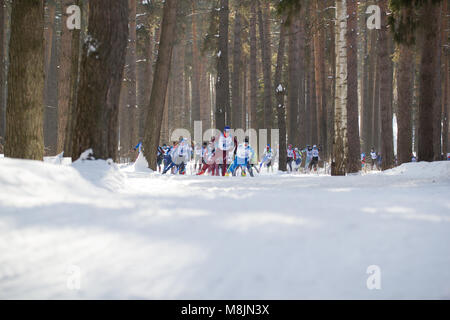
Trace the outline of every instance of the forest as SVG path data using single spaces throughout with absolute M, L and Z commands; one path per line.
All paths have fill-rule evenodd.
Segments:
M 185 128 L 193 135 L 194 123 L 201 120 L 203 130 L 228 126 L 233 128 L 279 130 L 279 143 L 273 149 L 286 150 L 288 144 L 303 148 L 308 145 L 320 145 L 321 159 L 331 164 L 331 175 L 344 175 L 361 171 L 361 153 L 369 153 L 372 148 L 382 156 L 381 169 L 386 170 L 410 161 L 414 155 L 420 161 L 444 160 L 449 151 L 450 14 L 448 1 L 428 0 L 146 0 L 2 0 L 0 7 L 0 60 L 0 150 L 6 157 L 39 160 L 62 153 L 75 160 L 90 147 L 97 159 L 112 159 L 118 163 L 131 161 L 134 146 L 141 140 L 150 169 L 156 170 L 156 150 L 159 145 L 171 143 L 173 130 Z M 286 152 L 279 151 L 279 170 L 286 171 Z

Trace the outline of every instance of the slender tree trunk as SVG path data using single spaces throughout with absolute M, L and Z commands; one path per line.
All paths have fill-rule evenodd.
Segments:
M 298 145 L 298 138 L 299 134 L 298 121 L 299 101 L 300 85 L 300 69 L 299 50 L 300 52 L 298 34 L 300 31 L 300 12 L 292 15 L 290 20 L 288 54 L 288 85 L 287 89 L 288 95 L 288 140 L 291 144 Z
M 58 129 L 57 154 L 61 153 L 64 149 L 66 132 L 69 118 L 69 105 L 70 101 L 72 77 L 77 77 L 77 74 L 72 74 L 71 71 L 72 43 L 72 33 L 75 30 L 69 30 L 66 25 L 66 22 L 69 16 L 66 12 L 66 9 L 73 4 L 73 0 L 62 0 L 62 14 L 63 18 L 61 32 L 61 44 L 59 57 L 58 80 Z
M 161 37 L 159 44 L 158 56 L 156 64 L 151 96 L 150 100 L 144 143 L 145 148 L 144 153 L 151 169 L 156 171 L 156 159 L 155 154 L 160 138 L 163 112 L 165 103 L 169 77 L 176 27 L 177 0 L 165 0 L 162 24 Z
M 252 1 L 251 4 L 250 29 L 250 123 L 251 123 L 250 127 L 256 130 L 258 129 L 257 114 L 257 84 L 258 79 L 257 70 L 257 46 L 256 23 L 257 18 L 256 15 L 256 1 Z
M 317 110 L 317 127 L 318 143 L 322 145 L 324 149 L 322 153 L 325 154 L 327 153 L 326 147 L 327 143 L 326 110 L 326 103 L 324 97 L 325 96 L 324 87 L 325 83 L 324 78 L 324 55 L 323 57 L 324 49 L 324 31 L 321 26 L 322 20 L 322 11 L 324 7 L 324 1 L 316 0 L 315 5 L 315 17 L 316 29 L 314 35 L 315 69 L 316 100 Z
M 6 33 L 5 28 L 6 24 L 5 21 L 6 7 L 4 1 L 0 1 L 0 29 L 1 27 L 0 34 L 0 153 L 3 153 L 3 147 L 5 131 L 5 111 L 4 96 L 6 83 L 5 80 L 5 71 L 6 67 L 5 54 L 6 39 L 5 41 Z
M 219 27 L 218 54 L 217 52 L 217 69 L 216 92 L 216 128 L 219 130 L 223 130 L 226 123 L 230 121 L 230 92 L 229 83 L 228 48 L 229 7 L 229 0 L 220 0 Z
M 95 157 L 101 159 L 117 159 L 118 141 L 118 110 L 120 87 L 125 60 L 128 30 L 128 3 L 124 1 L 113 2 L 106 0 L 98 0 L 89 4 L 89 23 L 87 39 L 84 44 L 80 69 L 80 77 L 75 112 L 76 117 L 72 137 L 72 158 L 77 159 L 84 150 L 92 148 Z
M 348 145 L 347 172 L 350 173 L 354 173 L 360 171 L 361 167 L 360 160 L 360 145 L 359 124 L 358 101 L 358 77 L 357 40 L 357 17 L 358 7 L 357 0 L 347 0 L 347 60 L 347 123 Z
M 433 161 L 434 157 L 433 142 L 434 135 L 433 120 L 433 112 L 435 96 L 435 69 L 437 57 L 436 56 L 437 50 L 435 50 L 436 46 L 438 25 L 439 6 L 434 4 L 432 0 L 428 0 L 423 6 L 421 14 L 423 26 L 428 26 L 422 30 L 423 43 L 422 48 L 421 66 L 420 75 L 420 91 L 419 114 L 419 126 L 418 157 L 420 161 Z
M 306 141 L 306 120 L 305 122 L 306 114 L 306 101 L 305 97 L 306 91 L 305 74 L 306 76 L 305 67 L 305 27 L 305 22 L 302 18 L 299 21 L 299 31 L 297 35 L 298 41 L 298 46 L 299 50 L 297 54 L 297 58 L 299 62 L 299 89 L 298 112 L 298 132 L 297 139 L 293 140 L 295 144 L 300 147 L 305 145 Z M 301 17 L 305 15 L 306 10 L 303 6 L 300 12 Z
M 76 29 L 71 31 L 72 39 L 70 63 L 70 72 L 71 76 L 70 81 L 70 89 L 68 107 L 68 117 L 66 130 L 65 134 L 64 149 L 64 154 L 68 155 L 72 155 L 72 148 L 73 136 L 74 128 L 76 120 L 76 106 L 79 77 L 80 62 L 81 44 L 82 33 L 85 27 L 85 22 L 84 24 L 86 18 L 82 19 L 81 29 Z M 83 13 L 83 4 L 82 0 L 77 0 L 73 3 L 79 6 Z
M 284 103 L 285 93 L 285 87 L 282 83 L 282 76 L 284 60 L 285 50 L 285 37 L 286 29 L 285 22 L 283 21 L 280 28 L 280 37 L 277 58 L 277 63 L 274 80 L 274 84 L 276 88 L 277 112 L 278 125 L 279 133 L 279 166 L 278 170 L 283 171 L 287 171 L 286 168 L 286 126 L 285 107 Z
M 150 95 L 150 90 L 147 88 L 151 88 L 152 84 L 153 44 L 153 28 L 150 24 L 148 15 L 150 13 L 145 4 L 140 1 L 137 8 L 139 17 L 137 17 L 137 37 L 136 50 L 137 58 L 136 81 L 137 101 L 139 117 L 139 139 L 143 140 L 144 132 L 144 125 L 146 118 L 145 110 L 149 103 Z
M 200 113 L 201 105 L 200 82 L 201 75 L 200 74 L 200 55 L 198 47 L 197 21 L 196 9 L 195 4 L 195 0 L 192 3 L 192 56 L 192 82 L 191 80 L 192 88 L 192 123 L 191 125 L 193 129 L 194 121 L 201 121 L 201 111 Z
M 393 146 L 392 108 L 392 72 L 390 68 L 391 62 L 389 52 L 387 21 L 388 0 L 379 1 L 381 9 L 381 28 L 378 32 L 379 38 L 379 54 L 380 92 L 380 102 L 381 132 L 381 146 L 382 166 L 382 170 L 391 169 L 394 165 Z
M 335 120 L 334 126 L 335 128 L 335 133 L 333 147 L 333 157 L 331 174 L 335 176 L 345 175 L 348 152 L 347 131 L 347 112 L 346 108 L 347 102 L 347 46 L 346 42 L 347 24 L 347 19 L 346 0 L 336 1 L 336 35 L 335 39 L 336 43 L 336 65 Z
M 47 12 L 46 19 L 46 29 L 44 34 L 46 51 L 45 61 L 44 111 L 44 155 L 55 155 L 57 147 L 58 121 L 58 116 L 57 112 L 58 106 L 58 90 L 57 78 L 58 70 L 57 66 L 58 62 L 59 41 L 57 36 L 55 36 L 58 22 L 57 15 L 57 11 L 56 3 L 52 1 L 46 1 Z
M 443 147 L 442 145 L 444 156 L 446 156 L 450 151 L 450 147 L 449 143 L 450 139 L 450 129 L 449 125 L 450 107 L 450 48 L 446 46 L 444 57 L 443 56 L 444 62 L 444 81 L 443 85 L 444 85 L 442 105 L 443 113 Z M 442 44 L 446 43 L 448 46 L 448 40 L 450 32 L 450 24 L 448 19 L 442 19 Z M 443 6 L 443 11 L 446 17 L 450 16 L 449 4 L 445 0 Z
M 412 122 L 413 84 L 414 56 L 413 47 L 403 44 L 399 44 L 398 47 L 399 55 L 397 81 L 398 100 L 397 115 L 397 157 L 398 165 L 409 162 L 411 161 L 412 151 Z M 408 17 L 412 14 L 411 10 L 403 9 L 402 16 Z
M 233 61 L 232 86 L 232 126 L 237 129 L 239 128 L 243 128 L 242 123 L 242 108 L 241 91 L 242 57 L 242 38 L 241 40 L 242 25 L 241 21 L 242 19 L 240 11 L 242 7 L 239 5 L 236 10 L 235 18 L 234 31 Z
M 311 125 L 312 129 L 311 134 L 311 145 L 317 143 L 318 139 L 318 129 L 317 131 L 318 124 L 317 113 L 318 115 L 317 108 L 318 108 L 317 101 L 317 88 L 315 78 L 315 69 L 316 71 L 315 62 L 315 46 L 312 41 L 311 49 L 312 48 L 311 52 L 312 56 L 311 60 L 311 68 L 309 74 L 310 74 L 311 94 Z
M 258 1 L 258 13 L 260 40 L 262 62 L 264 85 L 264 128 L 268 130 L 269 134 L 272 127 L 272 95 L 271 72 L 271 67 L 272 65 L 271 60 L 270 37 L 266 28 L 268 24 L 264 23 L 269 19 L 267 12 L 263 15 L 263 10 L 260 1 Z
M 434 71 L 434 84 L 433 119 L 433 142 L 434 160 L 437 161 L 441 160 L 441 154 L 442 116 L 442 77 L 441 73 L 442 67 L 442 53 L 441 32 L 442 8 L 442 3 L 436 4 L 438 7 L 437 20 L 436 24 L 437 31 L 437 35 L 435 48 L 436 52 L 435 57 L 436 57 Z
M 16 0 L 12 2 L 11 21 L 11 33 L 9 53 L 9 59 L 10 63 L 8 75 L 8 100 L 6 114 L 7 120 L 6 125 L 5 156 L 15 158 L 42 160 L 44 149 L 43 126 L 44 62 L 44 0 Z

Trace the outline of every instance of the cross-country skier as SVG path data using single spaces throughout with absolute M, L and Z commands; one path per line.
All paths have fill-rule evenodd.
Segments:
M 142 151 L 143 150 L 143 146 L 142 141 L 138 141 L 140 142 L 132 149 L 136 152 L 137 151 L 136 159 L 134 160 L 136 160 L 139 155 Z
M 173 146 L 168 146 L 165 153 L 164 158 L 164 168 L 162 173 L 163 175 L 165 174 L 174 167 L 175 167 L 175 163 L 173 161 L 173 153 L 176 146 L 176 143 L 174 142 Z
M 186 172 L 186 165 L 189 161 L 191 158 L 191 149 L 189 145 L 186 140 L 183 137 L 179 137 L 179 142 L 172 155 L 172 159 L 176 166 L 179 174 L 184 175 Z
M 216 163 L 218 163 L 221 168 L 222 176 L 225 176 L 229 162 L 228 158 L 234 158 L 238 144 L 237 142 L 237 138 L 232 136 L 230 127 L 226 126 L 221 134 L 215 139 L 216 147 L 215 146 L 216 153 L 215 158 L 216 156 Z
M 312 149 L 312 159 L 310 163 L 309 164 L 309 170 L 311 171 L 313 167 L 315 172 L 316 170 L 317 172 L 317 166 L 320 158 L 319 157 L 319 150 L 315 144 Z
M 370 156 L 371 158 L 371 170 L 373 170 L 374 166 L 376 166 L 377 157 L 377 153 L 375 152 L 374 148 L 371 148 Z
M 203 156 L 204 160 L 203 166 L 201 170 L 197 175 L 202 175 L 208 171 L 212 176 L 219 175 L 218 171 L 218 167 L 216 163 L 215 154 L 215 137 L 213 137 L 209 143 L 207 147 Z
M 299 149 L 296 147 L 294 150 L 294 155 L 295 167 L 295 171 L 298 171 L 301 165 L 302 161 L 302 155 Z
M 230 166 L 227 171 L 227 173 L 231 173 L 234 176 L 236 176 L 237 169 L 241 167 L 241 172 L 242 176 L 246 176 L 246 169 L 248 169 L 251 176 L 253 177 L 253 171 L 251 166 L 250 161 L 255 153 L 253 149 L 249 144 L 249 138 L 245 136 L 244 143 L 239 144 L 237 149 L 236 154 L 234 161 Z
M 161 172 L 161 168 L 163 160 L 164 160 L 165 150 L 166 145 L 165 144 L 162 146 L 158 146 L 157 151 L 157 164 L 158 172 Z
M 273 154 L 272 149 L 271 149 L 269 144 L 268 144 L 263 154 L 263 158 L 260 164 L 259 168 L 261 171 L 261 169 L 264 164 L 267 168 L 267 172 L 269 172 L 269 169 L 272 169 L 273 172 L 273 165 L 272 167 L 273 161 Z
M 194 149 L 194 170 L 196 171 L 201 169 L 202 165 L 202 147 L 199 145 L 201 144 L 195 144 Z M 197 166 L 198 164 L 198 168 L 197 170 Z
M 363 171 L 365 168 L 366 160 L 366 156 L 364 152 L 362 153 L 361 154 L 361 167 Z
M 302 151 L 306 153 L 305 165 L 304 168 L 306 174 L 306 171 L 309 167 L 309 165 L 312 159 L 312 147 L 309 145 L 307 145 L 305 149 Z
M 291 144 L 288 145 L 287 154 L 287 164 L 291 172 L 293 171 L 292 167 L 292 163 L 294 159 L 295 155 L 294 151 Z

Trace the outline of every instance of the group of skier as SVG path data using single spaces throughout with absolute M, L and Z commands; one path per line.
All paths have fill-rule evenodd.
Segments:
M 257 154 L 250 144 L 247 136 L 242 143 L 238 143 L 237 137 L 232 135 L 230 127 L 226 126 L 222 133 L 217 136 L 212 137 L 210 141 L 202 144 L 194 144 L 190 145 L 186 139 L 181 136 L 177 142 L 170 146 L 165 144 L 157 148 L 157 161 L 158 171 L 164 174 L 169 173 L 185 175 L 187 163 L 192 159 L 193 161 L 194 171 L 196 175 L 203 175 L 207 173 L 213 176 L 236 176 L 238 172 L 243 176 L 249 175 L 253 177 L 255 172 L 260 173 L 263 167 L 267 168 L 267 172 L 273 172 L 273 168 L 275 157 L 274 153 L 268 144 L 264 151 L 261 162 L 258 165 Z M 306 159 L 304 169 L 317 170 L 317 166 L 319 161 L 319 149 L 315 144 L 313 147 L 309 146 L 300 150 L 289 145 L 287 149 L 287 166 L 290 172 L 298 171 L 302 163 L 302 153 L 305 153 Z
M 320 146 L 314 145 L 312 147 L 309 145 L 302 149 L 296 148 L 298 147 L 292 148 L 294 147 L 289 143 L 287 150 L 287 167 L 290 172 L 299 171 L 302 166 L 303 158 L 303 153 L 305 156 L 304 172 L 313 170 L 316 171 L 319 163 L 320 157 L 319 155 L 320 151 Z

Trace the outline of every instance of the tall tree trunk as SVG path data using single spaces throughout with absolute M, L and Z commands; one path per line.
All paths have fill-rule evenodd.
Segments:
M 274 80 L 274 84 L 276 88 L 277 112 L 278 125 L 279 133 L 279 165 L 278 170 L 283 171 L 287 171 L 286 164 L 286 126 L 285 107 L 284 103 L 285 93 L 285 87 L 282 83 L 282 76 L 284 60 L 285 50 L 285 37 L 286 29 L 285 22 L 282 20 L 280 30 L 280 37 L 277 58 L 277 62 Z
M 297 54 L 297 58 L 299 62 L 299 91 L 298 114 L 298 133 L 297 138 L 293 141 L 298 147 L 305 146 L 306 140 L 306 120 L 305 122 L 306 114 L 306 98 L 305 100 L 306 91 L 305 74 L 306 76 L 305 67 L 305 27 L 305 22 L 301 18 L 299 21 L 299 30 L 297 35 L 298 41 L 298 46 L 299 50 Z M 303 6 L 299 15 L 304 16 L 306 10 Z
M 324 69 L 324 55 L 323 57 L 324 49 L 324 30 L 322 30 L 322 12 L 325 4 L 324 1 L 315 0 L 315 24 L 316 22 L 314 37 L 315 67 L 316 102 L 317 108 L 317 127 L 318 143 L 324 148 L 322 153 L 327 155 L 326 145 L 327 147 L 326 105 L 324 88 L 325 84 L 324 77 L 325 74 Z
M 441 32 L 442 10 L 442 3 L 436 4 L 438 8 L 436 27 L 437 37 L 435 43 L 435 47 L 436 55 L 435 53 L 434 80 L 434 90 L 433 113 L 433 142 L 434 160 L 437 161 L 441 160 L 441 154 L 442 116 L 442 77 L 441 73 L 442 67 L 442 53 Z
M 81 46 L 81 39 L 84 38 L 86 24 L 87 24 L 86 18 L 83 14 L 81 21 L 81 29 L 75 29 L 71 31 L 72 39 L 70 62 L 70 90 L 68 106 L 68 116 L 67 125 L 65 133 L 64 150 L 64 154 L 68 155 L 72 155 L 73 139 L 73 135 L 76 118 L 76 107 L 78 87 L 80 74 L 79 72 L 80 68 Z M 85 4 L 84 4 L 83 0 L 75 0 L 74 4 L 80 7 L 82 13 Z
M 397 79 L 398 102 L 397 111 L 397 157 L 398 165 L 409 162 L 411 161 L 412 149 L 412 123 L 413 81 L 414 57 L 413 48 L 405 44 L 399 44 L 398 47 L 399 57 Z M 402 16 L 406 17 L 412 14 L 411 10 L 403 9 Z
M 220 0 L 219 27 L 218 54 L 217 52 L 217 69 L 216 92 L 216 128 L 219 130 L 223 130 L 226 123 L 230 121 L 230 99 L 228 55 L 228 37 L 229 19 L 228 21 L 229 13 L 229 0 Z
M 449 143 L 450 139 L 450 129 L 449 125 L 450 107 L 450 49 L 448 46 L 448 41 L 450 33 L 450 23 L 448 19 L 442 19 L 442 44 L 446 43 L 444 58 L 444 78 L 443 85 L 444 85 L 442 105 L 443 111 L 443 147 L 442 145 L 444 156 L 450 153 L 450 147 Z M 450 7 L 447 1 L 444 1 L 443 8 L 443 12 L 446 17 L 450 16 Z
M 423 41 L 420 74 L 420 91 L 419 114 L 419 130 L 418 153 L 418 157 L 420 161 L 433 161 L 434 157 L 433 142 L 434 135 L 433 120 L 433 112 L 435 96 L 435 71 L 437 49 L 435 51 L 438 34 L 437 35 L 438 26 L 437 26 L 439 11 L 439 5 L 435 4 L 432 0 L 428 0 L 423 6 L 421 10 L 421 17 L 423 26 L 422 33 Z
M 8 100 L 6 114 L 7 120 L 6 125 L 5 156 L 15 158 L 42 160 L 44 149 L 43 124 L 44 64 L 44 0 L 16 0 L 12 2 L 11 21 L 11 33 L 9 53 L 9 59 L 10 63 L 8 75 Z
M 4 96 L 6 83 L 5 80 L 5 72 L 6 66 L 5 59 L 5 55 L 6 39 L 5 41 L 6 33 L 5 29 L 6 23 L 5 22 L 6 7 L 4 1 L 0 1 L 0 62 L 0 153 L 3 153 L 3 147 L 5 131 L 5 111 Z
M 61 42 L 59 58 L 58 79 L 58 119 L 57 152 L 58 154 L 64 151 L 66 132 L 69 119 L 69 105 L 70 101 L 72 77 L 77 77 L 77 74 L 73 74 L 71 69 L 72 47 L 72 32 L 77 32 L 74 30 L 70 30 L 66 27 L 66 23 L 69 16 L 66 11 L 69 6 L 73 5 L 73 0 L 62 0 L 62 14 L 63 18 L 61 32 Z
M 125 62 L 120 91 L 119 115 L 120 139 L 120 157 L 127 157 L 130 153 L 132 147 L 137 144 L 138 134 L 136 102 L 136 0 L 128 0 L 129 12 L 128 20 L 129 28 Z
M 372 96 L 373 100 L 372 107 L 372 116 L 373 114 L 372 121 L 372 146 L 377 152 L 379 149 L 379 140 L 380 132 L 379 128 L 380 120 L 380 116 L 379 112 L 380 108 L 380 67 L 379 69 L 380 63 L 379 54 L 377 52 L 377 57 L 375 59 L 374 75 L 373 88 L 373 92 Z
M 82 59 L 80 69 L 80 78 L 75 111 L 76 119 L 73 129 L 72 158 L 77 159 L 84 150 L 92 148 L 95 157 L 101 159 L 117 159 L 118 139 L 118 110 L 120 87 L 125 60 L 128 30 L 128 3 L 124 1 L 113 2 L 106 0 L 98 0 L 89 4 L 89 12 L 88 35 L 83 47 Z
M 192 59 L 192 79 L 191 83 L 192 87 L 192 122 L 191 126 L 194 127 L 194 122 L 201 120 L 201 114 L 200 110 L 201 106 L 200 81 L 200 55 L 198 47 L 197 21 L 196 9 L 195 4 L 195 0 L 192 3 Z
M 318 129 L 317 131 L 318 124 L 317 113 L 318 115 L 317 108 L 318 108 L 317 101 L 317 88 L 315 78 L 315 69 L 316 71 L 315 62 L 315 46 L 313 42 L 311 44 L 311 53 L 312 57 L 310 61 L 311 61 L 310 72 L 309 71 L 310 76 L 311 96 L 311 133 L 311 144 L 316 144 L 318 140 Z
M 151 169 L 156 171 L 156 159 L 155 154 L 160 138 L 163 113 L 165 103 L 168 84 L 176 27 L 177 0 L 165 0 L 162 24 L 161 37 L 159 44 L 158 56 L 156 64 L 151 96 L 148 115 L 146 125 L 147 123 L 144 141 L 145 148 L 144 153 Z
M 148 15 L 150 13 L 145 4 L 139 1 L 138 5 L 137 30 L 136 29 L 137 36 L 136 51 L 137 57 L 136 80 L 137 101 L 139 117 L 139 139 L 143 140 L 144 134 L 144 124 L 146 119 L 146 115 L 145 111 L 150 99 L 150 89 L 152 85 L 153 45 L 153 35 L 154 31 L 152 26 L 150 24 Z
M 288 140 L 290 144 L 298 145 L 299 128 L 298 125 L 299 98 L 300 88 L 300 71 L 299 48 L 299 39 L 298 34 L 300 31 L 300 11 L 291 16 L 289 29 L 288 60 L 288 85 L 287 89 L 288 93 Z
M 336 1 L 336 35 L 335 39 L 336 43 L 336 76 L 335 107 L 335 124 L 334 122 L 335 132 L 333 146 L 332 167 L 331 174 L 335 176 L 344 175 L 346 174 L 346 167 L 348 152 L 347 129 L 347 116 L 346 112 L 347 98 L 347 47 L 346 43 L 347 23 L 347 19 L 346 0 Z
M 136 41 L 137 37 L 136 32 L 136 15 L 137 11 L 136 4 L 137 1 L 133 0 L 128 0 L 129 6 L 129 39 L 128 44 L 129 48 L 127 54 L 130 56 L 129 59 L 130 64 L 128 70 L 129 73 L 127 77 L 129 81 L 127 82 L 128 86 L 127 90 L 129 107 L 130 107 L 129 113 L 130 135 L 129 140 L 131 146 L 135 145 L 139 142 L 138 139 L 139 138 L 138 121 L 137 99 L 136 92 Z
M 257 112 L 257 92 L 258 88 L 257 61 L 257 46 L 256 23 L 257 18 L 256 9 L 256 1 L 252 1 L 251 4 L 250 27 L 250 75 L 250 118 L 251 128 L 256 130 L 258 129 Z
M 347 123 L 348 145 L 347 172 L 350 173 L 354 173 L 360 171 L 360 145 L 359 124 L 358 101 L 358 74 L 357 43 L 357 17 L 358 7 L 357 0 L 347 0 L 347 82 Z
M 58 37 L 55 36 L 58 22 L 57 15 L 57 9 L 55 1 L 46 1 L 47 12 L 46 19 L 46 29 L 44 34 L 45 42 L 45 69 L 44 102 L 44 155 L 55 155 L 57 147 L 58 119 L 57 109 L 58 109 L 58 90 L 57 78 L 58 70 L 57 66 L 58 62 L 58 49 L 59 45 Z
M 380 103 L 381 133 L 381 146 L 382 166 L 382 170 L 390 169 L 394 166 L 393 143 L 392 109 L 392 72 L 390 64 L 392 63 L 390 58 L 389 51 L 387 14 L 388 6 L 388 0 L 381 0 L 379 2 L 381 9 L 381 29 L 378 30 L 379 40 L 379 54 L 380 92 Z
M 266 9 L 263 15 L 263 10 L 260 1 L 258 0 L 258 13 L 260 40 L 262 62 L 264 85 L 264 128 L 268 130 L 269 134 L 272 127 L 272 95 L 271 72 L 271 68 L 272 66 L 271 59 L 270 38 L 269 31 L 267 28 L 269 17 Z
M 232 126 L 237 129 L 239 128 L 243 128 L 242 121 L 242 108 L 241 91 L 242 57 L 242 41 L 241 37 L 242 27 L 241 19 L 242 19 L 240 11 L 242 6 L 238 5 L 236 9 L 234 31 L 233 59 L 233 69 L 231 85 L 232 85 Z

